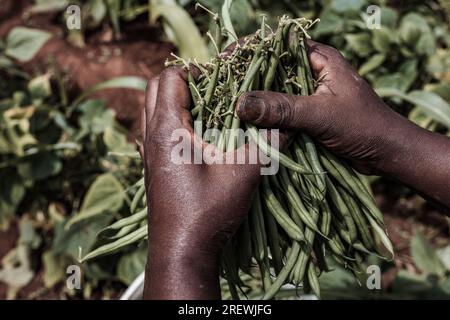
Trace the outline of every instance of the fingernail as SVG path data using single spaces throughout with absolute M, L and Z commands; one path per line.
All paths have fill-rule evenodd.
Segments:
M 264 108 L 264 100 L 259 97 L 249 94 L 243 97 L 239 98 L 238 113 L 239 117 L 247 121 L 253 121 L 259 118 Z

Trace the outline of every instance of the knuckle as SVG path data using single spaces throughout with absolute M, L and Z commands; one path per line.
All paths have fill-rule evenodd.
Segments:
M 295 123 L 296 115 L 296 108 L 294 108 L 295 102 L 293 97 L 289 95 L 280 95 L 280 97 L 277 101 L 275 111 L 277 114 L 277 118 L 276 116 L 277 121 L 276 125 L 281 126 L 291 126 L 294 121 Z
M 177 78 L 183 78 L 184 73 L 181 67 L 182 66 L 169 66 L 162 71 L 161 76 L 160 76 L 162 80 L 167 81 L 171 81 Z

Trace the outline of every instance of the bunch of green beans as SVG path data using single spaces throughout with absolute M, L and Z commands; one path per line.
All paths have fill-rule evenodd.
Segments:
M 219 54 L 224 35 L 219 20 L 216 35 L 213 40 L 218 53 L 211 63 L 197 66 L 202 75 L 195 81 L 189 72 L 189 86 L 193 100 L 192 117 L 202 124 L 203 129 L 217 128 L 218 135 L 203 137 L 222 151 L 234 150 L 239 147 L 237 137 L 225 129 L 246 128 L 257 142 L 260 149 L 271 156 L 276 155 L 281 165 L 276 175 L 262 176 L 262 181 L 252 200 L 250 213 L 222 253 L 222 275 L 227 281 L 232 297 L 238 300 L 240 287 L 244 285 L 240 277 L 241 272 L 254 275 L 257 267 L 264 291 L 263 299 L 272 299 L 284 284 L 289 283 L 302 287 L 305 292 L 311 291 L 320 297 L 319 274 L 330 270 L 328 264 L 331 259 L 355 272 L 359 271 L 366 256 L 372 254 L 382 256 L 388 253 L 392 256 L 392 247 L 385 231 L 382 215 L 376 206 L 369 188 L 355 171 L 346 163 L 319 145 L 305 133 L 298 133 L 285 153 L 276 152 L 267 142 L 260 140 L 255 126 L 240 122 L 235 110 L 237 100 L 240 95 L 251 90 L 268 90 L 303 96 L 313 94 L 317 83 L 313 78 L 306 51 L 307 30 L 316 22 L 305 19 L 290 19 L 284 15 L 275 31 L 270 30 L 263 19 L 261 29 L 238 45 L 227 55 Z M 145 221 L 146 211 L 144 182 L 142 178 L 136 185 L 138 189 L 131 205 L 132 215 L 116 222 L 102 232 L 114 240 L 87 255 L 84 260 L 113 251 L 146 237 Z M 178 57 L 173 63 L 182 63 L 189 70 L 190 64 Z

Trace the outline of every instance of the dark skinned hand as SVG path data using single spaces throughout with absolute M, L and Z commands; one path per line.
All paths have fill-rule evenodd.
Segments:
M 208 165 L 204 164 L 174 164 L 171 160 L 171 153 L 174 146 L 179 141 L 172 141 L 171 136 L 175 129 L 185 129 L 190 137 L 194 137 L 190 112 L 191 97 L 186 83 L 187 75 L 181 68 L 172 67 L 165 70 L 161 75 L 150 80 L 148 86 L 143 128 L 145 140 L 142 151 L 145 165 L 146 190 L 149 206 L 149 257 L 147 266 L 144 297 L 151 299 L 203 299 L 220 298 L 218 258 L 221 250 L 234 233 L 249 210 L 249 206 L 260 177 L 260 166 L 247 164 Z M 198 147 L 204 148 L 205 144 L 200 143 Z
M 264 127 L 283 128 L 293 130 L 303 130 L 315 138 L 320 143 L 334 153 L 349 160 L 356 169 L 363 173 L 374 173 L 389 176 L 415 189 L 426 197 L 439 204 L 450 207 L 450 141 L 448 137 L 424 130 L 389 108 L 367 83 L 354 70 L 337 50 L 331 47 L 311 41 L 308 41 L 309 59 L 316 79 L 320 79 L 319 85 L 314 95 L 306 97 L 289 95 L 271 92 L 251 92 L 239 97 L 238 114 L 242 120 Z
M 186 81 L 186 74 L 179 68 L 168 68 L 160 76 L 149 80 L 143 124 L 144 142 L 141 152 L 143 156 L 149 212 L 149 256 L 146 271 L 144 299 L 220 299 L 218 258 L 222 249 L 238 227 L 248 211 L 253 192 L 257 186 L 260 175 L 260 165 L 211 165 L 201 164 L 177 165 L 171 162 L 170 155 L 175 142 L 171 140 L 171 134 L 176 129 L 184 128 L 194 137 L 190 112 L 190 96 Z M 388 175 L 414 188 L 430 199 L 450 208 L 450 139 L 420 128 L 388 108 L 365 81 L 361 78 L 335 49 L 310 41 L 308 45 L 310 63 L 316 77 L 320 79 L 320 84 L 315 94 L 309 97 L 292 96 L 271 92 L 252 92 L 241 96 L 238 105 L 238 114 L 241 119 L 263 127 L 305 131 L 330 150 L 347 159 L 362 172 Z

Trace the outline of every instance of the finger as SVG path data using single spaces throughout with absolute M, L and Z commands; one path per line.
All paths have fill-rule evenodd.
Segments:
M 248 43 L 249 39 L 248 37 L 243 37 L 241 38 L 227 46 L 222 53 L 222 57 L 226 59 L 229 58 L 238 45 L 241 46 L 243 46 L 247 41 Z
M 192 121 L 190 112 L 191 102 L 191 97 L 188 85 L 188 72 L 181 67 L 178 66 L 166 68 L 160 75 L 155 109 L 152 119 L 155 125 L 151 126 L 147 120 L 147 129 L 151 128 L 156 131 L 152 132 L 152 134 L 163 131 L 167 134 L 167 130 L 183 128 L 192 131 Z M 199 73 L 198 69 L 192 66 L 190 71 L 194 78 L 198 77 Z
M 266 91 L 254 91 L 242 95 L 238 100 L 237 113 L 242 120 L 249 122 L 261 127 L 294 130 L 305 129 L 309 131 L 314 131 L 326 115 L 327 109 L 327 99 L 330 99 L 326 95 L 296 96 Z
M 317 79 L 327 72 L 332 71 L 332 67 L 340 63 L 345 60 L 338 50 L 332 47 L 311 40 L 307 40 L 307 52 L 311 68 Z

